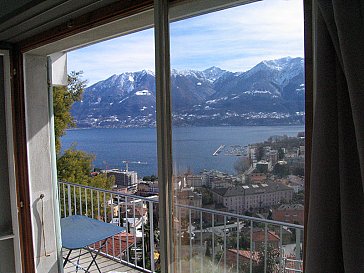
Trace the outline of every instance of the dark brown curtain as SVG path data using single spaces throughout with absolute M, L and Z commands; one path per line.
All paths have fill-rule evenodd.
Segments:
M 315 46 L 316 50 L 315 61 L 315 82 L 316 86 L 312 148 L 310 195 L 310 202 L 307 227 L 307 240 L 305 266 L 305 273 L 364 273 L 364 196 L 363 192 L 364 178 L 364 1 L 356 0 L 349 1 L 341 0 L 317 0 L 317 15 L 314 19 Z

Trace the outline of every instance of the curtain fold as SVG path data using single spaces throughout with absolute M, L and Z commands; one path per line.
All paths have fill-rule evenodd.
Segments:
M 316 99 L 313 129 L 310 192 L 310 203 L 308 215 L 305 272 L 310 273 L 364 273 L 364 267 L 364 137 L 364 39 L 363 8 L 360 0 L 345 1 L 341 0 L 317 0 L 318 8 L 314 24 L 316 29 L 315 47 L 316 57 Z

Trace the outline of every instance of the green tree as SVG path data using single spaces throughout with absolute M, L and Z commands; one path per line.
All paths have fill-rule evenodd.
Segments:
M 206 247 L 205 256 L 207 257 L 211 257 L 212 253 L 211 255 L 211 249 L 210 251 L 211 245 L 209 244 L 212 244 L 208 241 L 207 240 Z
M 279 160 L 283 160 L 285 155 L 284 150 L 281 148 L 279 148 L 278 151 L 278 158 Z
M 141 179 L 144 181 L 148 181 L 153 182 L 157 180 L 159 178 L 154 175 L 150 175 L 152 176 L 145 176 Z
M 294 169 L 293 167 L 292 174 L 295 175 L 300 176 L 304 176 L 304 168 L 300 167 L 295 167 Z
M 258 251 L 258 265 L 254 268 L 253 272 L 256 273 L 266 272 L 267 273 L 272 273 L 277 272 L 277 266 L 278 268 L 277 262 L 279 255 L 279 250 L 275 248 L 270 244 L 268 242 L 267 247 L 267 256 L 265 257 L 265 253 L 264 244 L 262 244 Z M 266 271 L 264 271 L 265 265 L 265 260 L 266 258 Z
M 243 158 L 239 158 L 234 164 L 234 167 L 235 171 L 239 174 L 243 173 L 250 168 L 251 165 L 250 162 L 249 158 L 245 157 L 241 157 Z
M 300 191 L 297 193 L 293 193 L 293 197 L 291 203 L 294 204 L 302 204 L 303 206 L 304 202 L 304 191 Z
M 237 232 L 233 232 L 229 234 L 226 241 L 227 249 L 236 249 L 237 245 L 237 240 L 238 234 Z M 250 241 L 249 240 L 243 233 L 239 233 L 239 249 L 245 250 L 243 249 L 248 249 L 250 245 Z
M 259 161 L 263 159 L 265 155 L 265 151 L 263 146 L 259 146 L 257 149 L 256 153 L 256 157 L 257 161 Z
M 202 196 L 202 204 L 205 205 L 209 205 L 214 203 L 213 200 L 213 196 L 211 192 L 210 192 L 208 188 L 203 187 L 201 188 L 197 188 L 196 191 L 197 192 L 201 194 Z
M 66 133 L 66 129 L 75 127 L 74 119 L 70 112 L 73 104 L 81 99 L 87 81 L 82 80 L 82 71 L 77 72 L 73 71 L 68 75 L 68 85 L 66 86 L 54 87 L 53 98 L 55 135 L 57 159 L 57 174 L 59 180 L 64 181 L 97 187 L 97 188 L 110 189 L 114 182 L 114 177 L 107 177 L 106 174 L 100 174 L 96 176 L 89 176 L 92 169 L 95 156 L 86 152 L 78 150 L 73 146 L 60 154 L 61 150 L 61 137 Z
M 289 169 L 287 165 L 285 164 L 281 164 L 277 163 L 274 167 L 273 170 L 273 174 L 274 174 L 281 178 L 286 176 L 289 175 Z
M 60 86 L 54 87 L 53 94 L 54 118 L 55 134 L 56 150 L 57 156 L 60 152 L 61 148 L 61 143 L 60 139 L 65 133 L 66 129 L 70 128 L 75 127 L 75 123 L 70 111 L 75 101 L 80 101 L 85 87 L 86 87 L 86 81 L 82 80 L 82 76 L 83 72 L 81 71 L 77 72 L 73 71 L 68 75 L 68 86 Z
M 95 156 L 80 150 L 76 150 L 74 146 L 65 151 L 57 160 L 57 174 L 59 180 L 79 184 L 87 185 L 99 188 L 106 189 L 110 189 L 114 183 L 115 178 L 113 176 L 107 177 L 106 174 L 100 174 L 96 176 L 89 176 L 92 169 L 92 164 Z

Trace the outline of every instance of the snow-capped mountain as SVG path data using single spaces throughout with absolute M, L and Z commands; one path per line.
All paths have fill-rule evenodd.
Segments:
M 302 122 L 302 117 L 304 110 L 304 68 L 303 59 L 287 57 L 283 59 L 263 61 L 248 71 L 235 73 L 223 70 L 217 67 L 212 67 L 202 71 L 193 70 L 171 71 L 172 103 L 173 118 L 176 125 L 225 125 L 264 124 L 268 119 L 272 122 L 293 123 Z M 155 100 L 155 74 L 151 71 L 143 71 L 114 75 L 87 88 L 84 93 L 82 101 L 73 105 L 72 112 L 79 126 L 111 126 L 115 127 L 136 126 L 155 126 Z

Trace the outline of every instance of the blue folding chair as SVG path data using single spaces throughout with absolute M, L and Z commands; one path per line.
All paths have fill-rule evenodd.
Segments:
M 70 251 L 64 259 L 63 267 L 65 267 L 67 263 L 76 258 L 78 258 L 79 263 L 79 259 L 83 254 L 80 253 L 77 257 L 70 258 L 71 253 L 73 250 L 77 250 L 86 249 L 92 258 L 92 259 L 86 270 L 77 263 L 76 266 L 76 271 L 79 267 L 86 272 L 88 272 L 94 262 L 100 273 L 102 273 L 96 261 L 96 259 L 99 254 L 101 250 L 105 245 L 108 238 L 125 231 L 125 229 L 121 227 L 84 216 L 80 215 L 74 215 L 61 219 L 61 226 L 62 246 Z M 101 245 L 95 255 L 89 246 L 100 241 L 102 241 Z

